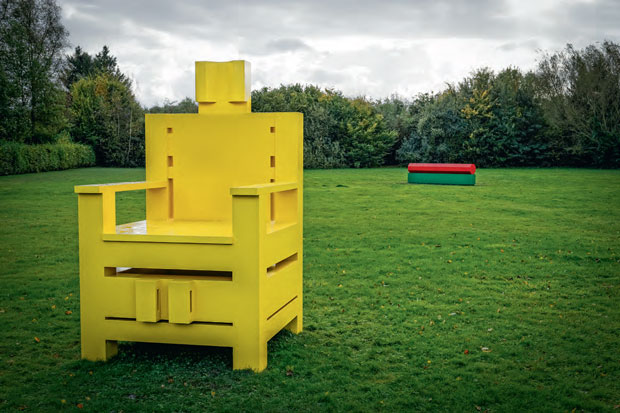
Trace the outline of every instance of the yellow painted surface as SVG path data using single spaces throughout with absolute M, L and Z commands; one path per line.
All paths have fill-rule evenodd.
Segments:
M 250 64 L 244 61 L 226 62 L 196 62 L 196 98 L 199 104 L 199 114 L 146 114 L 146 182 L 78 186 L 79 221 L 82 358 L 93 360 L 106 360 L 116 354 L 118 340 L 233 347 L 233 368 L 260 371 L 267 367 L 267 341 L 284 327 L 298 334 L 302 330 L 303 302 L 302 282 L 303 120 L 300 113 L 250 113 Z M 116 191 L 146 190 L 146 220 L 116 225 Z

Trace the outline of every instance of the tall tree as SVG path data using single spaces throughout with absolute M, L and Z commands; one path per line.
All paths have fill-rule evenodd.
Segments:
M 108 75 L 129 87 L 131 87 L 131 80 L 121 72 L 118 66 L 116 57 L 111 54 L 107 45 L 104 45 L 101 51 L 94 56 L 93 63 L 93 70 L 95 74 L 107 73 Z
M 73 54 L 66 56 L 65 63 L 62 72 L 61 79 L 66 89 L 70 90 L 72 85 L 79 80 L 85 77 L 94 76 L 101 74 L 106 74 L 122 83 L 127 87 L 131 87 L 131 80 L 124 74 L 120 70 L 117 63 L 117 58 L 111 54 L 110 50 L 107 45 L 104 45 L 101 51 L 94 56 L 85 51 L 79 46 L 76 47 Z
M 538 92 L 545 111 L 545 116 L 551 128 L 551 141 L 560 162 L 578 165 L 588 165 L 602 167 L 620 167 L 620 45 L 610 41 L 606 41 L 601 44 L 588 46 L 580 51 L 569 44 L 563 51 L 545 55 L 539 64 L 537 73 L 539 81 Z
M 77 46 L 72 55 L 67 56 L 60 78 L 64 86 L 67 90 L 71 90 L 71 85 L 80 79 L 91 75 L 94 70 L 94 65 L 92 56 L 86 52 L 79 46 Z
M 0 0 L 0 91 L 0 139 L 34 143 L 50 141 L 65 124 L 63 97 L 56 82 L 62 60 L 62 50 L 66 47 L 68 34 L 61 22 L 60 9 L 54 0 Z
M 107 73 L 101 73 L 96 75 L 83 78 L 72 85 L 71 92 L 71 106 L 72 122 L 71 135 L 78 142 L 85 143 L 91 145 L 95 152 L 97 164 L 105 166 L 122 166 L 127 167 L 140 166 L 144 164 L 144 112 L 136 100 L 130 88 Z

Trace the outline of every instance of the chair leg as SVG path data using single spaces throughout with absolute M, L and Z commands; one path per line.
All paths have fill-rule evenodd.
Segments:
M 303 327 L 303 320 L 301 316 L 296 316 L 292 321 L 287 324 L 284 328 L 288 330 L 294 334 L 298 334 L 302 331 Z
M 267 367 L 267 343 L 261 340 L 255 341 L 248 340 L 244 342 L 241 338 L 242 342 L 233 347 L 233 370 L 251 369 L 256 372 L 261 372 Z
M 81 342 L 81 348 L 82 358 L 93 361 L 105 361 L 115 356 L 118 352 L 118 346 L 116 341 L 102 339 L 99 337 L 85 337 L 83 334 Z

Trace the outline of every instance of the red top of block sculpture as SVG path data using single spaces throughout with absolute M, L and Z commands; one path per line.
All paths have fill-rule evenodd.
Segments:
M 462 174 L 475 174 L 476 168 L 475 164 L 456 164 L 424 163 L 410 163 L 408 166 L 408 171 L 414 173 L 412 172 L 421 173 L 439 173 Z

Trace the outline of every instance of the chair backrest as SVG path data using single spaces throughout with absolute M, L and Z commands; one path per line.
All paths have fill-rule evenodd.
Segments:
M 298 113 L 251 113 L 249 62 L 242 61 L 223 62 L 196 62 L 196 99 L 199 104 L 199 114 L 146 114 L 146 170 L 147 180 L 168 180 L 168 190 L 147 192 L 147 219 L 209 220 L 230 221 L 232 216 L 232 198 L 230 194 L 230 187 L 275 182 L 300 182 L 302 170 L 302 153 L 303 125 L 302 115 Z

